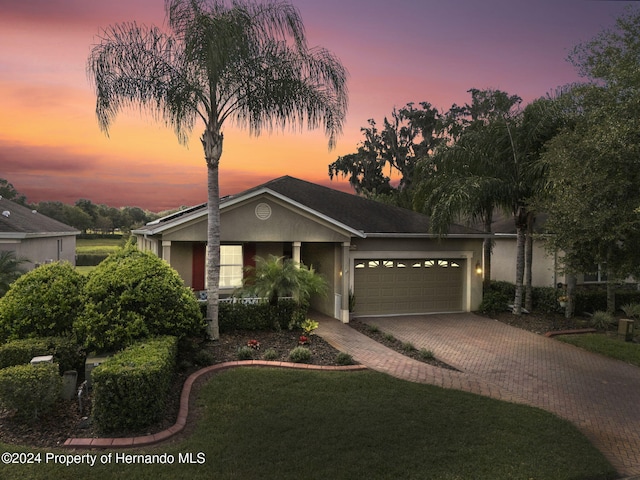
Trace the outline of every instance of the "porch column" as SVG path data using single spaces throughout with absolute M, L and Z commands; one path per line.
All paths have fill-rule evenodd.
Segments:
M 163 239 L 162 244 L 162 256 L 161 258 L 165 260 L 167 263 L 171 264 L 171 245 L 172 241 L 164 241 Z
M 299 265 L 301 262 L 301 242 L 299 241 L 294 241 L 292 244 L 292 258 L 294 262 Z
M 340 320 L 344 323 L 349 323 L 349 289 L 351 281 L 350 266 L 350 242 L 344 242 L 342 245 L 342 257 L 341 280 L 341 299 Z

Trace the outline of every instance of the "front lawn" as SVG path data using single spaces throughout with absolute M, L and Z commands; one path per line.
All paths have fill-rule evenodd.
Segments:
M 575 345 L 581 348 L 635 365 L 640 367 L 640 344 L 629 342 L 625 342 L 618 338 L 614 338 L 603 334 L 583 334 L 579 335 L 561 335 L 556 337 L 558 340 Z
M 244 479 L 555 479 L 616 478 L 616 473 L 599 452 L 569 423 L 541 410 L 456 391 L 402 381 L 376 372 L 326 372 L 257 368 L 241 368 L 220 373 L 204 384 L 197 397 L 197 421 L 191 435 L 178 441 L 141 451 L 125 450 L 92 451 L 96 456 L 113 454 L 107 465 L 62 466 L 44 462 L 44 455 L 52 450 L 19 450 L 42 453 L 43 463 L 30 465 L 0 465 L 0 478 L 51 479 L 101 478 L 112 479 Z M 175 462 L 170 465 L 115 464 L 116 454 L 171 454 Z M 18 451 L 12 447 L 0 444 L 4 451 Z M 56 454 L 86 453 L 56 450 Z M 194 464 L 179 464 L 190 458 Z

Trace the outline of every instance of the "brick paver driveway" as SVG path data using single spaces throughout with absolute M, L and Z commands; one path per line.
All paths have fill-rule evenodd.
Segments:
M 497 321 L 467 313 L 458 314 L 362 318 L 366 323 L 373 324 L 404 342 L 410 342 L 417 348 L 432 350 L 436 357 L 460 370 L 456 372 L 431 367 L 396 354 L 368 339 L 351 328 L 323 317 L 318 333 L 335 346 L 353 355 L 356 360 L 371 368 L 410 380 L 469 391 L 497 398 L 524 403 L 544 409 L 572 422 L 602 451 L 622 475 L 640 475 L 640 368 L 585 351 L 558 341 L 509 326 Z

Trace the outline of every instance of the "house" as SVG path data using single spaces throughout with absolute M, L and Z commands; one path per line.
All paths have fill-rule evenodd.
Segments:
M 517 236 L 515 222 L 511 216 L 497 213 L 492 224 L 493 240 L 491 280 L 515 282 L 516 270 Z M 547 248 L 547 235 L 544 230 L 546 214 L 536 216 L 534 227 L 534 234 L 532 260 L 532 287 L 555 287 L 559 284 L 566 284 L 567 279 L 562 269 L 562 252 L 550 252 Z M 606 283 L 606 275 L 602 266 L 594 264 L 592 272 L 577 275 L 576 279 L 577 285 L 596 285 Z M 630 278 L 626 282 L 635 283 L 634 279 Z
M 72 227 L 51 218 L 38 213 L 37 211 L 0 197 L 0 250 L 9 250 L 15 252 L 16 257 L 28 259 L 24 265 L 27 269 L 31 269 L 40 264 L 62 260 L 67 261 L 75 265 L 76 237 L 81 232 Z
M 429 217 L 415 212 L 384 204 L 291 177 L 284 176 L 238 194 L 221 199 L 221 251 L 220 296 L 230 295 L 242 282 L 244 267 L 253 264 L 256 256 L 265 257 L 270 254 L 287 257 L 312 267 L 328 281 L 330 294 L 325 298 L 312 299 L 312 308 L 348 323 L 350 298 L 355 299 L 354 315 L 386 315 L 441 312 L 474 311 L 482 300 L 482 277 L 475 271 L 481 263 L 483 232 L 453 224 L 446 237 L 439 238 L 430 233 Z M 178 271 L 188 286 L 197 291 L 205 289 L 205 259 L 207 231 L 206 203 L 160 219 L 134 231 L 139 249 L 151 251 L 167 261 Z

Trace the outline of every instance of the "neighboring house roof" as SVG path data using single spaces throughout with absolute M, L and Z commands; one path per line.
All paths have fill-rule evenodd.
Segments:
M 1 197 L 0 198 L 0 238 L 8 239 L 17 239 L 41 237 L 76 235 L 82 233 L 75 228 L 41 214 L 34 210 Z
M 288 176 L 283 176 L 238 194 L 221 198 L 221 210 L 256 196 L 268 193 L 317 216 L 327 219 L 359 236 L 431 235 L 429 217 L 410 210 L 382 203 Z M 146 226 L 133 232 L 154 234 L 201 216 L 206 215 L 206 203 L 181 211 L 150 223 Z M 447 234 L 454 236 L 484 235 L 480 230 L 452 224 Z

